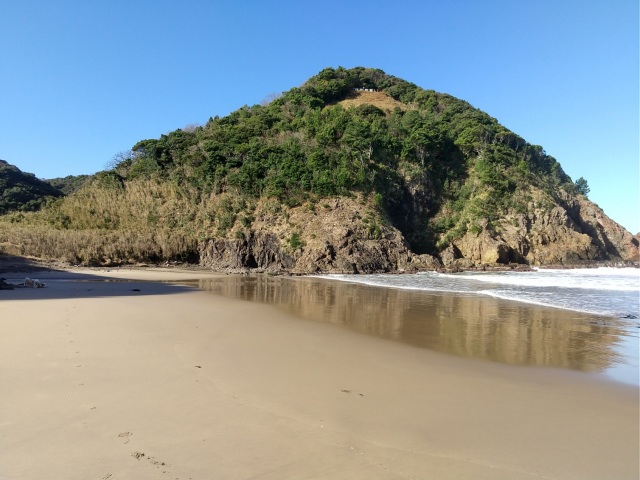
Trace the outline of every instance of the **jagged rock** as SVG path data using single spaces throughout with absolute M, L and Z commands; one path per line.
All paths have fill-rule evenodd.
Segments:
M 486 229 L 480 235 L 474 235 L 469 233 L 462 238 L 456 245 L 462 257 L 471 260 L 472 264 L 508 264 L 511 260 L 511 247 L 501 239 L 493 237 Z
M 211 239 L 201 243 L 200 248 L 200 261 L 202 265 L 219 270 L 241 270 L 249 268 L 271 271 L 277 271 L 288 270 L 293 264 L 293 258 L 288 254 L 282 251 L 279 240 L 272 234 L 263 232 L 252 232 L 248 239 L 244 240 L 216 239 Z
M 400 231 L 391 226 L 385 225 L 380 217 L 368 207 L 354 199 L 340 198 L 323 201 L 323 205 L 312 210 L 307 207 L 296 207 L 283 212 L 269 210 L 268 205 L 260 205 L 256 212 L 256 218 L 250 231 L 243 233 L 246 239 L 210 239 L 200 243 L 200 262 L 202 266 L 220 270 L 241 270 L 249 268 L 272 272 L 287 272 L 299 274 L 324 273 L 365 273 L 411 271 L 440 268 L 441 264 L 435 257 L 426 254 L 416 255 L 411 252 Z M 294 232 L 299 240 L 299 245 L 294 246 L 291 239 Z
M 199 247 L 201 265 L 217 270 L 240 271 L 251 269 L 268 272 L 285 272 L 299 274 L 326 273 L 363 273 L 432 270 L 445 268 L 449 271 L 480 268 L 514 268 L 518 265 L 572 265 L 596 261 L 638 260 L 638 239 L 607 217 L 596 205 L 581 197 L 564 197 L 552 209 L 541 207 L 540 192 L 534 192 L 534 199 L 527 211 L 507 215 L 497 223 L 482 222 L 480 233 L 468 232 L 440 252 L 440 258 L 425 254 L 419 255 L 413 253 L 399 230 L 389 224 L 362 198 L 341 198 L 327 199 L 311 208 L 307 206 L 289 208 L 264 202 L 257 207 L 251 229 L 238 228 L 228 233 L 235 238 L 214 238 L 203 241 Z
M 452 244 L 447 247 L 441 252 L 441 259 L 443 264 L 448 266 L 449 265 L 453 265 L 455 260 L 462 258 L 463 256 L 459 249 L 454 245 Z
M 529 204 L 527 213 L 516 213 L 506 216 L 498 222 L 498 229 L 483 224 L 484 229 L 478 234 L 467 233 L 440 254 L 444 265 L 459 267 L 467 263 L 461 259 L 470 260 L 473 265 L 517 263 L 535 265 L 572 265 L 596 261 L 639 261 L 639 240 L 618 224 L 605 215 L 599 207 L 582 196 L 574 197 L 567 195 L 558 199 L 558 204 L 550 209 L 538 206 L 543 195 L 541 191 L 533 191 L 535 201 Z
M 615 258 L 621 258 L 625 260 L 636 261 L 640 260 L 639 239 L 612 220 L 595 204 L 583 198 L 579 198 L 577 205 L 581 228 L 584 230 L 590 230 L 587 226 L 592 227 L 594 236 L 601 249 L 608 255 Z
M 407 266 L 407 270 L 413 270 L 411 271 L 422 270 L 436 270 L 442 267 L 442 263 L 435 257 L 431 255 L 425 254 L 412 254 L 410 258 L 409 264 Z

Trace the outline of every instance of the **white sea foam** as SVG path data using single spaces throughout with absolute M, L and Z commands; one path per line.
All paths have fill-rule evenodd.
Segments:
M 564 269 L 541 269 L 530 272 L 468 272 L 456 274 L 445 274 L 433 272 L 399 275 L 374 274 L 370 275 L 327 275 L 323 277 L 374 286 L 414 290 L 487 295 L 498 298 L 602 315 L 622 317 L 640 317 L 640 269 L 626 268 Z
M 551 269 L 543 269 L 532 272 L 490 272 L 457 274 L 453 276 L 467 277 L 473 281 L 527 287 L 552 287 L 620 291 L 633 291 L 640 292 L 640 269 L 628 268 L 629 269 L 599 268 L 597 269 L 573 269 L 569 270 Z

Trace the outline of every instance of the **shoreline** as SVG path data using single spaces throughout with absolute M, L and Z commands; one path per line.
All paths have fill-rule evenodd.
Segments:
M 16 479 L 47 478 L 51 479 L 242 478 L 402 478 L 407 475 L 442 478 L 527 479 L 540 476 L 547 478 L 636 478 L 638 474 L 638 388 L 558 368 L 514 366 L 451 355 L 365 334 L 357 330 L 315 321 L 313 315 L 336 313 L 325 300 L 336 294 L 355 300 L 354 291 L 337 284 L 321 290 L 305 279 L 263 278 L 263 288 L 250 289 L 225 274 L 184 271 L 77 271 L 39 273 L 47 288 L 0 291 L 0 477 Z M 267 305 L 254 296 L 244 301 L 163 281 L 204 281 L 272 299 L 275 304 Z M 320 306 L 305 313 L 292 309 L 290 299 L 312 299 Z M 283 298 L 269 282 L 299 284 Z M 405 298 L 387 298 L 386 315 L 391 318 Z M 364 309 L 356 301 L 351 311 Z
M 4 254 L 0 252 L 0 276 L 5 272 L 20 272 L 31 273 L 35 272 L 84 270 L 89 271 L 111 270 L 140 271 L 161 271 L 170 270 L 207 273 L 213 273 L 221 275 L 254 275 L 287 276 L 294 277 L 305 276 L 339 274 L 354 274 L 353 270 L 341 272 L 335 271 L 315 273 L 302 273 L 284 270 L 272 271 L 268 269 L 250 268 L 231 268 L 216 270 L 193 263 L 175 262 L 167 261 L 163 263 L 140 263 L 90 266 L 86 265 L 73 265 L 67 262 L 56 260 L 47 260 Z M 640 269 L 640 260 L 626 260 L 612 261 L 592 260 L 569 264 L 558 264 L 532 265 L 524 263 L 516 263 L 485 265 L 476 265 L 468 267 L 453 265 L 432 269 L 399 270 L 375 273 L 394 275 L 412 274 L 433 271 L 441 273 L 486 272 L 521 272 L 534 271 L 538 269 L 558 269 L 565 270 L 603 268 L 633 268 Z
M 484 360 L 511 365 L 558 368 L 597 375 L 607 380 L 638 386 L 638 353 L 636 328 L 628 320 L 538 304 L 471 293 L 457 293 L 403 288 L 322 277 L 231 277 L 202 279 L 196 285 L 201 289 L 226 297 L 260 302 L 307 320 L 328 323 L 362 333 L 435 351 L 476 360 Z M 313 308 L 308 299 L 320 304 L 321 308 Z
M 86 281 L 157 282 L 186 286 L 236 299 L 255 300 L 273 307 L 274 290 L 279 290 L 278 306 L 287 305 L 286 312 L 300 318 L 329 323 L 367 334 L 447 354 L 514 365 L 558 368 L 594 373 L 605 380 L 638 386 L 638 348 L 632 349 L 631 357 L 625 357 L 630 351 L 611 350 L 612 346 L 629 344 L 634 333 L 625 322 L 628 318 L 589 313 L 555 306 L 481 295 L 475 292 L 461 293 L 442 291 L 429 291 L 333 279 L 329 276 L 305 276 L 232 274 L 176 267 L 112 268 L 75 268 L 60 270 L 44 270 L 39 272 L 39 281 L 60 280 L 65 282 Z M 340 284 L 336 290 L 346 297 L 359 298 L 360 305 L 357 309 L 339 310 L 340 295 L 325 290 L 312 291 L 308 288 L 291 291 L 293 285 L 311 284 L 317 281 Z M 335 311 L 331 312 L 326 308 L 315 312 L 304 306 L 306 296 L 315 299 L 318 295 L 333 299 Z M 385 314 L 376 320 L 377 325 L 364 325 L 362 321 L 370 321 L 379 311 L 384 312 L 386 302 L 398 305 L 397 311 Z M 544 338 L 536 340 L 527 333 L 530 324 L 545 325 Z M 435 312 L 425 317 L 411 313 L 418 307 Z M 454 335 L 466 338 L 467 346 L 451 344 Z M 23 273 L 6 274 L 11 282 L 19 282 Z M 464 325 L 452 329 L 451 319 L 464 319 Z M 520 351 L 523 344 L 532 350 L 523 357 Z M 479 322 L 468 322 L 481 311 Z M 484 337 L 481 332 L 491 330 L 492 338 Z M 49 296 L 40 290 L 39 298 Z M 437 329 L 432 334 L 424 328 Z M 607 338 L 607 343 L 601 343 L 600 338 Z

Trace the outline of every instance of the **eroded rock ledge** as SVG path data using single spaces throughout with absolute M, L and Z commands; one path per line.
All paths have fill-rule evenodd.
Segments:
M 234 231 L 234 238 L 204 240 L 199 244 L 200 266 L 217 270 L 230 271 L 253 270 L 274 273 L 308 274 L 319 273 L 367 273 L 436 270 L 452 271 L 486 269 L 525 270 L 531 266 L 549 265 L 562 266 L 584 266 L 598 262 L 638 262 L 640 240 L 610 219 L 597 206 L 585 199 L 567 201 L 549 211 L 536 210 L 532 205 L 526 214 L 520 213 L 509 216 L 502 222 L 499 231 L 488 225 L 478 234 L 468 233 L 453 242 L 436 256 L 413 253 L 399 229 L 388 225 L 365 204 L 355 199 L 338 198 L 325 201 L 314 208 L 269 209 L 268 205 L 257 207 L 255 220 L 250 229 Z

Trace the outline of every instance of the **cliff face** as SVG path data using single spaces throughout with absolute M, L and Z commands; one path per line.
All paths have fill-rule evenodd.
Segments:
M 532 265 L 575 265 L 592 261 L 638 261 L 640 257 L 638 238 L 634 236 L 608 217 L 599 207 L 582 196 L 573 197 L 564 195 L 553 208 L 544 207 L 534 201 L 529 203 L 527 213 L 507 214 L 497 229 L 485 229 L 479 234 L 468 233 L 454 243 L 442 256 L 445 264 L 467 267 L 487 264 L 526 263 Z M 534 197 L 541 198 L 541 192 L 534 192 Z
M 613 257 L 619 257 L 626 260 L 635 261 L 640 260 L 640 242 L 637 236 L 633 235 L 607 216 L 602 209 L 593 203 L 583 198 L 579 198 L 577 206 L 579 217 L 582 221 L 581 228 L 597 240 L 598 245 L 609 255 Z
M 605 215 L 601 209 L 583 197 L 571 198 L 567 196 L 562 204 L 550 209 L 538 208 L 533 201 L 528 212 L 507 216 L 498 228 L 487 226 L 478 234 L 467 233 L 441 252 L 439 258 L 430 255 L 413 253 L 399 230 L 385 223 L 383 218 L 361 199 L 343 198 L 328 199 L 312 208 L 308 206 L 285 209 L 262 204 L 255 210 L 256 219 L 247 231 L 236 230 L 235 239 L 210 239 L 199 243 L 201 265 L 211 268 L 236 271 L 250 269 L 275 272 L 308 273 L 363 273 L 431 270 L 441 268 L 469 268 L 512 264 L 537 265 L 577 265 L 592 261 L 637 261 L 639 257 L 638 239 Z
M 199 244 L 201 265 L 209 268 L 234 270 L 253 269 L 275 272 L 287 271 L 293 273 L 370 273 L 439 268 L 441 262 L 429 255 L 416 255 L 411 252 L 400 231 L 393 227 L 386 225 L 377 213 L 361 201 L 353 198 L 335 198 L 324 200 L 313 208 L 305 206 L 288 209 L 265 202 L 259 205 L 255 213 L 255 220 L 248 231 L 236 230 L 235 239 L 209 239 Z

